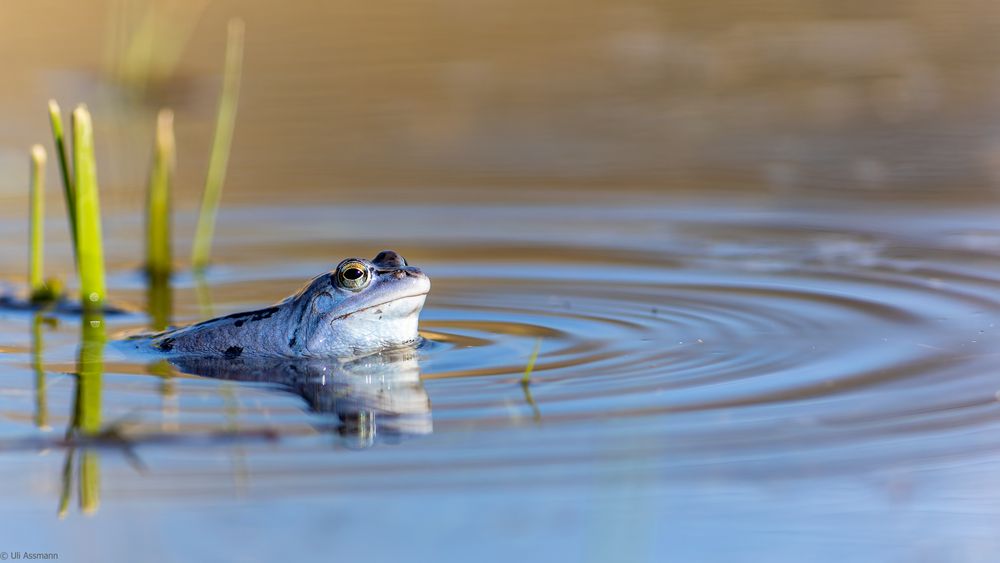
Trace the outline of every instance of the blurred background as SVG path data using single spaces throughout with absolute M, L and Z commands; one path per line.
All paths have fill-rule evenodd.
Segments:
M 247 23 L 244 79 L 226 200 L 379 200 L 390 187 L 393 198 L 420 199 L 433 190 L 464 198 L 567 197 L 584 190 L 775 194 L 819 194 L 837 197 L 996 197 L 1000 184 L 1000 4 L 988 0 L 863 2 L 835 0 L 619 1 L 428 0 L 379 3 L 174 0 L 113 0 L 68 3 L 48 1 L 9 4 L 0 14 L 0 48 L 5 73 L 0 99 L 0 193 L 7 198 L 25 193 L 29 144 L 49 140 L 45 103 L 52 96 L 66 108 L 86 101 L 95 114 L 102 183 L 112 205 L 139 206 L 147 172 L 155 111 L 164 105 L 177 111 L 180 206 L 196 203 L 204 177 L 223 60 L 226 20 L 237 14 Z

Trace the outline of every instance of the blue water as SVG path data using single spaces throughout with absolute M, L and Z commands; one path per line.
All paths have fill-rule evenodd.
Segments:
M 226 209 L 221 218 L 217 262 L 207 274 L 208 297 L 198 298 L 195 278 L 183 273 L 176 277 L 174 323 L 268 305 L 347 256 L 371 256 L 384 247 L 396 248 L 434 280 L 421 321 L 426 343 L 409 358 L 335 369 L 303 383 L 277 371 L 246 381 L 163 371 L 107 346 L 99 386 L 102 436 L 85 444 L 64 440 L 77 389 L 79 318 L 66 314 L 42 329 L 42 385 L 32 368 L 31 315 L 10 311 L 0 314 L 0 485 L 7 509 L 1 550 L 58 552 L 67 561 L 310 560 L 320 551 L 337 558 L 459 560 L 976 561 L 988 561 L 998 546 L 995 476 L 1000 462 L 998 349 L 1000 236 L 993 209 L 772 204 L 646 197 L 640 201 L 549 206 L 348 206 Z M 134 249 L 123 243 L 110 249 L 111 295 L 133 313 L 107 319 L 111 338 L 147 329 L 142 278 L 134 272 Z M 541 350 L 528 383 L 521 378 L 536 345 Z M 134 240 L 136 226 L 121 222 L 118 240 Z M 325 230 L 302 227 L 323 219 L 333 226 Z M 69 480 L 63 470 L 67 457 L 75 464 Z M 16 238 L 18 224 L 1 227 Z

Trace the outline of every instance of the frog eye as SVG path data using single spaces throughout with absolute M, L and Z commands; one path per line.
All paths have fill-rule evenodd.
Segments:
M 340 286 L 348 289 L 357 290 L 366 287 L 370 281 L 370 273 L 367 267 L 363 263 L 356 261 L 352 261 L 344 264 L 340 267 L 338 274 L 338 281 Z

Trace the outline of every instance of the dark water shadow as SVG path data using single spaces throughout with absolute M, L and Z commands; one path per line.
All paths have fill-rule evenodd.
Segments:
M 80 317 L 86 314 L 78 299 L 63 297 L 50 301 L 35 302 L 28 298 L 12 294 L 0 296 L 0 312 L 40 314 L 58 317 Z M 138 312 L 121 305 L 105 304 L 102 312 L 103 316 L 114 318 L 127 317 L 135 314 Z

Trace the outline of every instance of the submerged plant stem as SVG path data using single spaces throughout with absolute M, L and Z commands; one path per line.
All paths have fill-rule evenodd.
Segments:
M 102 310 L 105 298 L 105 273 L 101 221 L 96 171 L 96 161 L 94 153 L 93 128 L 90 114 L 86 107 L 81 104 L 73 113 L 74 170 L 75 174 L 77 231 L 76 241 L 82 305 L 85 310 Z
M 76 192 L 69 166 L 63 125 L 60 107 L 55 100 L 49 100 L 49 114 L 56 154 L 62 178 L 71 239 L 73 243 L 74 254 L 77 250 Z
M 532 373 L 540 351 L 542 340 L 540 337 L 536 342 L 536 344 L 530 357 L 527 364 L 521 380 L 523 386 L 530 383 Z
M 29 241 L 30 248 L 29 257 L 29 281 L 31 299 L 35 300 L 43 296 L 47 292 L 43 277 L 44 261 L 44 171 L 46 160 L 46 153 L 43 147 L 39 145 L 33 145 L 31 152 L 31 157 Z
M 192 251 L 192 265 L 195 270 L 203 270 L 209 262 L 216 218 L 226 173 L 235 123 L 241 79 L 244 35 L 244 22 L 238 18 L 229 21 L 228 29 L 224 81 L 220 98 L 213 142 L 200 211 Z
M 520 383 L 524 394 L 525 400 L 532 410 L 535 423 L 540 423 L 542 418 L 541 412 L 533 397 L 530 389 L 531 383 L 531 376 L 539 354 L 541 349 L 542 339 L 538 338 L 532 353 L 529 359 L 522 377 Z
M 146 269 L 150 278 L 168 278 L 172 271 L 171 222 L 171 207 L 170 203 L 172 183 L 176 159 L 173 123 L 173 112 L 165 109 L 160 111 L 157 122 L 153 161 L 148 187 L 147 200 Z

